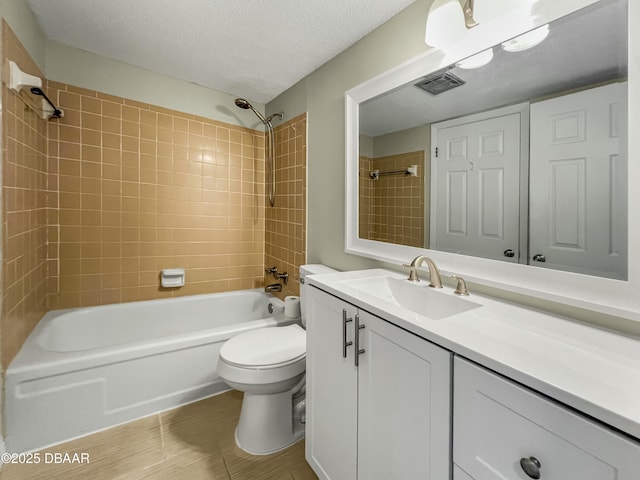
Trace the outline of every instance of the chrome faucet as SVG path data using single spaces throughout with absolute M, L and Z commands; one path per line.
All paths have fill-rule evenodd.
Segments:
M 282 290 L 282 285 L 278 283 L 274 283 L 276 284 L 272 284 L 265 286 L 265 291 L 266 293 L 270 293 L 281 292 Z
M 289 276 L 287 272 L 279 272 L 276 266 L 273 267 L 265 269 L 265 273 L 268 274 L 272 275 L 273 278 L 277 280 L 283 280 L 285 285 L 289 284 L 288 283 Z
M 414 258 L 410 265 L 405 264 L 404 266 L 411 269 L 408 280 L 414 282 L 419 282 L 420 280 L 417 274 L 417 270 L 423 263 L 427 263 L 430 279 L 429 287 L 442 288 L 442 285 L 440 273 L 434 262 L 428 257 L 421 255 L 415 258 Z

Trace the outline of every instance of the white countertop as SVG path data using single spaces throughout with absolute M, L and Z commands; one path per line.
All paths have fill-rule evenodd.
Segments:
M 345 284 L 344 280 L 354 280 L 383 275 L 404 280 L 406 275 L 379 269 L 314 275 L 306 278 L 307 283 L 338 297 L 417 335 L 484 366 L 635 437 L 640 440 L 640 340 L 614 333 L 559 316 L 471 293 L 471 297 L 463 297 L 483 306 L 447 318 L 436 320 L 412 312 Z M 445 287 L 437 293 L 444 295 L 453 295 L 453 289 Z M 427 282 L 421 282 L 426 288 Z

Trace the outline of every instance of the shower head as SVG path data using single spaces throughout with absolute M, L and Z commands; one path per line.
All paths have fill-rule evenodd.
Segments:
M 241 98 L 236 98 L 235 101 L 236 106 L 243 109 L 249 109 L 253 111 L 255 115 L 259 118 L 264 125 L 271 128 L 270 122 L 271 118 L 268 120 L 258 111 L 245 99 Z
M 236 98 L 235 101 L 236 106 L 243 109 L 252 109 L 252 107 L 250 103 L 246 100 L 242 98 Z

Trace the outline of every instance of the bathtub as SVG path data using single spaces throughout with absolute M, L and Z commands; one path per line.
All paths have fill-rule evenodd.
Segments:
M 5 389 L 6 447 L 9 452 L 16 453 L 39 449 L 197 400 L 229 389 L 217 374 L 217 361 L 220 348 L 225 341 L 238 333 L 261 327 L 286 325 L 295 321 L 283 315 L 283 303 L 275 297 L 257 289 L 55 311 L 47 313 L 32 332 L 5 373 Z

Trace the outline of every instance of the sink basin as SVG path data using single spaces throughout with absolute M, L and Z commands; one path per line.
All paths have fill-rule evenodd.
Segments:
M 477 308 L 481 305 L 467 299 L 456 296 L 451 293 L 439 291 L 429 287 L 426 283 L 418 284 L 387 276 L 372 277 L 348 280 L 342 281 L 345 285 L 359 290 L 386 302 L 394 304 L 430 318 L 439 320 Z

